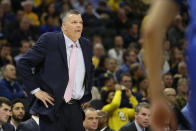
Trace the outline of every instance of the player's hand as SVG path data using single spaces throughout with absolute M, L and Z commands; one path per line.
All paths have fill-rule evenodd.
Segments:
M 38 91 L 34 94 L 36 98 L 42 101 L 46 108 L 48 108 L 48 103 L 52 105 L 54 105 L 54 98 L 49 95 L 48 93 L 41 90 Z
M 174 115 L 173 111 L 168 105 L 165 100 L 161 98 L 161 99 L 154 100 L 152 103 L 152 118 L 151 116 L 152 120 L 152 127 L 153 131 L 176 131 L 177 129 L 176 119 Z

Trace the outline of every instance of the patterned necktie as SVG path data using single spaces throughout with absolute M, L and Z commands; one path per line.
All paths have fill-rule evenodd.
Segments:
M 69 81 L 66 89 L 64 94 L 64 98 L 66 102 L 69 102 L 71 100 L 72 94 L 72 89 L 74 85 L 75 75 L 76 70 L 77 58 L 77 48 L 75 42 L 72 47 L 71 53 L 70 56 L 69 71 Z

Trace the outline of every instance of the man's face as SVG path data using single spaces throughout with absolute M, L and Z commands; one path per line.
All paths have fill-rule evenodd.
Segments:
M 131 51 L 129 52 L 128 61 L 131 63 L 137 62 L 137 56 L 135 52 L 134 51 Z
M 132 86 L 132 81 L 131 77 L 127 76 L 124 76 L 122 79 L 121 84 L 125 86 L 127 88 L 131 88 Z
M 173 79 L 171 75 L 165 75 L 163 80 L 166 87 L 168 88 L 172 87 L 173 81 Z
M 9 54 L 10 56 L 11 51 L 10 47 L 3 47 L 1 51 L 1 57 L 6 58 Z
M 120 48 L 123 46 L 123 38 L 120 36 L 116 36 L 115 39 L 115 47 Z
M 74 42 L 78 40 L 81 36 L 81 35 L 83 28 L 83 22 L 80 14 L 76 15 L 77 14 L 71 14 L 67 16 L 65 21 L 63 22 L 62 27 L 64 33 L 72 40 L 74 40 Z
M 83 123 L 85 129 L 89 131 L 95 131 L 98 127 L 98 115 L 96 111 L 94 111 L 88 110 L 85 115 L 85 119 Z
M 4 73 L 5 78 L 9 80 L 13 80 L 16 79 L 16 70 L 14 66 L 12 65 L 7 65 L 5 70 Z
M 17 121 L 22 121 L 25 115 L 25 111 L 24 106 L 22 103 L 19 102 L 17 103 L 13 106 L 12 113 L 12 118 Z
M 9 111 L 11 111 L 11 107 L 9 105 L 2 103 L 2 105 L 0 107 L 0 124 L 3 124 L 7 122 L 9 117 L 11 116 L 11 112 Z
M 150 122 L 150 109 L 142 107 L 139 113 L 135 113 L 135 119 L 137 123 L 138 123 L 141 128 L 145 128 L 149 126 Z

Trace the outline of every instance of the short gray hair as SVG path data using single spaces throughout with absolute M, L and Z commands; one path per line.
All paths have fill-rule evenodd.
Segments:
M 150 109 L 150 104 L 149 104 L 145 102 L 140 102 L 142 103 L 137 104 L 135 108 L 135 112 L 138 113 L 140 112 L 142 108 L 145 108 Z
M 66 21 L 67 16 L 72 15 L 70 14 L 80 15 L 81 13 L 77 10 L 71 10 L 66 13 L 65 14 L 62 18 L 62 23 Z

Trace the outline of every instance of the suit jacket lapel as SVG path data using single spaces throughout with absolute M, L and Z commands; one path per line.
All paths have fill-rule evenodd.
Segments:
M 39 130 L 39 126 L 33 118 L 32 118 L 29 120 L 33 122 L 32 123 L 33 127 L 37 130 L 35 131 Z
M 64 37 L 63 32 L 60 32 L 58 36 L 59 38 L 58 44 L 60 49 L 60 53 L 61 52 L 65 65 L 67 71 L 68 69 L 67 59 L 67 55 L 65 41 Z

